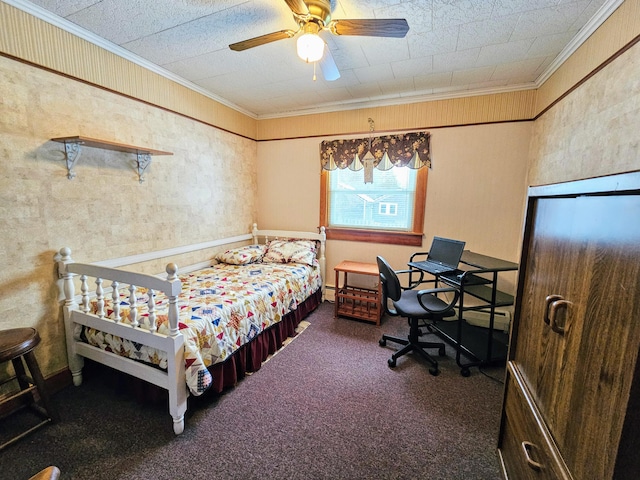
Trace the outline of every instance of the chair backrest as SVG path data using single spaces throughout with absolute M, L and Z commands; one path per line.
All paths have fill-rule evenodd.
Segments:
M 388 263 L 382 256 L 377 256 L 377 262 L 379 271 L 380 279 L 382 283 L 384 295 L 394 301 L 400 300 L 402 290 L 399 279 L 394 271 Z

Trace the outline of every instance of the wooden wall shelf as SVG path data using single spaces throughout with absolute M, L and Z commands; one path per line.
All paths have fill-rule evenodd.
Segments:
M 65 137 L 53 138 L 52 141 L 65 144 L 65 151 L 68 173 L 67 177 L 72 180 L 76 175 L 73 169 L 79 157 L 82 145 L 89 147 L 115 151 L 126 153 L 132 153 L 136 155 L 139 181 L 141 184 L 144 180 L 144 173 L 151 162 L 151 156 L 156 155 L 172 155 L 172 152 L 168 152 L 130 145 L 80 136 Z

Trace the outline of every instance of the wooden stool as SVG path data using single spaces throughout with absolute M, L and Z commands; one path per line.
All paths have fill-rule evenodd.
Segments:
M 28 434 L 50 422 L 55 422 L 59 418 L 57 413 L 51 404 L 44 380 L 39 367 L 33 350 L 40 342 L 40 336 L 35 328 L 18 328 L 0 331 L 0 364 L 10 360 L 13 364 L 16 376 L 6 381 L 17 380 L 20 388 L 19 392 L 12 395 L 0 402 L 0 406 L 28 395 L 31 399 L 30 406 L 45 419 L 41 422 L 0 445 L 0 451 L 17 441 Z M 31 377 L 27 376 L 23 362 L 23 358 L 29 370 Z M 38 396 L 40 400 L 41 405 L 38 404 Z

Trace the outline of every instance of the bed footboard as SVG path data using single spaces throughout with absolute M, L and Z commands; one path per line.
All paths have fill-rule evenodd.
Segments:
M 174 433 L 179 434 L 183 432 L 188 393 L 185 380 L 184 339 L 179 330 L 177 298 L 181 290 L 181 283 L 177 276 L 177 265 L 169 264 L 166 268 L 167 276 L 166 281 L 154 276 L 129 272 L 101 266 L 72 262 L 70 248 L 61 248 L 58 264 L 59 276 L 63 279 L 64 301 L 63 312 L 65 324 L 68 362 L 75 386 L 81 385 L 84 358 L 89 358 L 168 390 L 169 396 L 169 408 L 173 421 Z M 101 349 L 77 340 L 74 334 L 77 325 L 93 328 L 165 352 L 167 357 L 167 367 L 166 371 Z M 156 292 L 163 292 L 168 300 L 168 318 L 170 333 L 166 335 L 157 332 L 154 297 Z M 129 290 L 131 305 L 128 324 L 122 321 L 118 303 L 119 293 L 124 289 Z M 148 290 L 147 315 L 146 319 L 137 318 L 137 299 L 135 293 L 138 286 Z M 106 295 L 111 295 L 113 302 L 113 312 L 109 317 L 104 309 Z M 76 297 L 76 279 L 79 275 L 81 295 Z M 95 291 L 90 292 L 88 278 L 95 279 Z M 91 302 L 95 302 L 95 314 L 93 306 Z M 110 284 L 104 285 L 106 279 Z

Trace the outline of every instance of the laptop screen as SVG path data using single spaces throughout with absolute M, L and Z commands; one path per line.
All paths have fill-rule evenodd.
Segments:
M 428 256 L 428 260 L 437 263 L 448 266 L 454 269 L 457 267 L 463 252 L 465 244 L 465 242 L 456 240 L 439 237 L 434 237 Z

